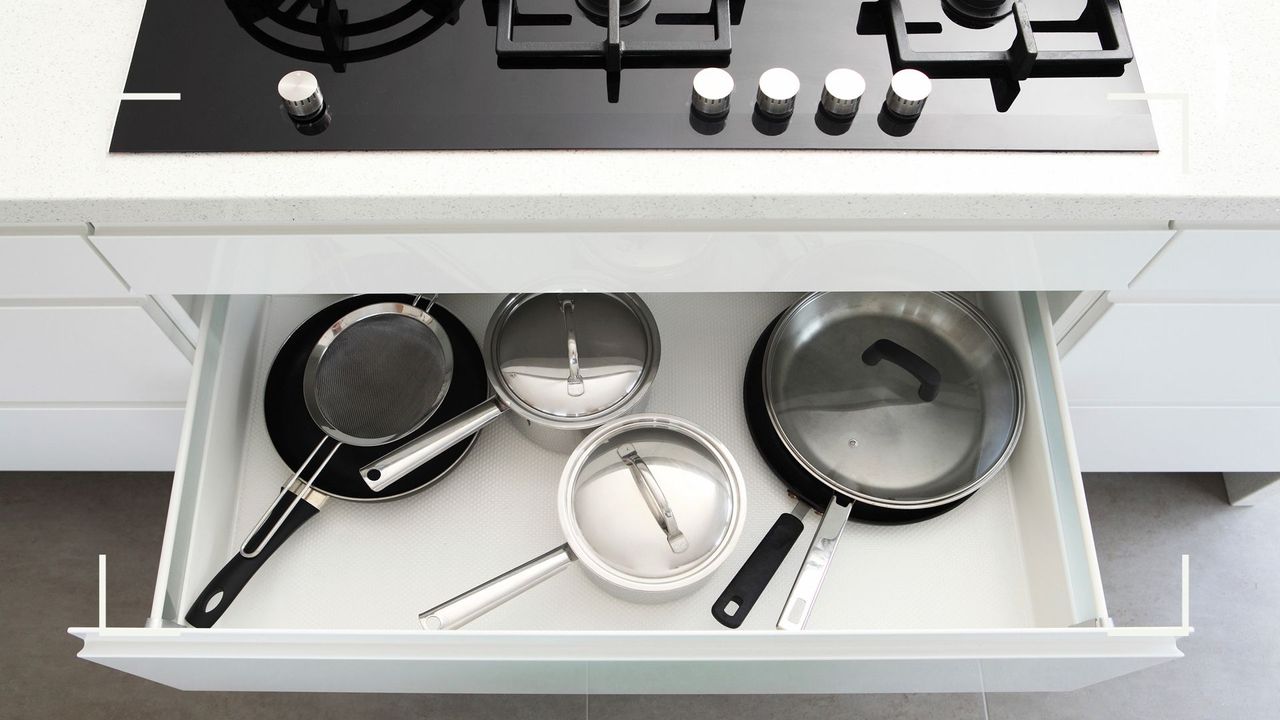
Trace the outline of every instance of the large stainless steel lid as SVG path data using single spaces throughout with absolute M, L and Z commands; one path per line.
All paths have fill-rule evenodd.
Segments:
M 791 453 L 809 471 L 837 491 L 880 506 L 921 508 L 943 504 L 967 494 L 1004 463 L 1022 427 L 1023 391 L 1019 368 L 997 333 L 974 306 L 958 296 L 944 293 L 819 293 L 805 297 L 782 316 L 771 335 L 764 362 L 765 397 L 771 421 Z
M 492 318 L 486 336 L 491 382 L 500 397 L 525 415 L 567 427 L 589 427 L 625 410 L 641 397 L 655 374 L 660 354 L 659 337 L 654 320 L 640 297 L 630 294 L 576 293 L 508 295 Z
M 588 437 L 570 459 L 561 480 L 561 518 L 564 532 L 579 559 L 612 582 L 634 588 L 667 589 L 696 581 L 715 569 L 736 543 L 745 518 L 745 487 L 739 468 L 725 446 L 706 432 L 684 420 L 668 416 L 647 414 L 627 416 L 611 422 Z

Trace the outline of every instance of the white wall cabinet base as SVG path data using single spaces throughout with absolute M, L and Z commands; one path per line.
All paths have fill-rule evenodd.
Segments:
M 277 552 L 212 630 L 181 626 L 187 606 L 231 554 L 290 473 L 274 453 L 262 419 L 262 385 L 276 350 L 297 323 L 331 299 L 315 296 L 215 298 L 205 310 L 149 628 L 71 628 L 85 643 L 80 657 L 179 688 L 219 690 L 534 693 L 989 692 L 1073 689 L 1181 656 L 1175 642 L 1191 628 L 1110 628 L 1046 304 L 1034 293 L 979 293 L 976 299 L 1004 331 L 1028 381 L 1027 421 L 1008 468 L 958 509 L 925 523 L 895 527 L 850 524 L 807 631 L 784 633 L 771 629 L 808 543 L 816 517 L 740 631 L 721 628 L 710 615 L 711 603 L 774 520 L 793 503 L 753 448 L 741 412 L 741 376 L 754 338 L 794 294 L 646 294 L 661 331 L 664 357 L 647 409 L 687 416 L 723 439 L 743 467 L 748 493 L 746 532 L 734 556 L 710 583 L 686 598 L 656 606 L 615 600 L 572 568 L 460 630 L 433 633 L 417 630 L 416 612 L 561 543 L 552 495 L 565 458 L 537 448 L 506 422 L 486 428 L 470 454 L 447 479 L 411 497 L 383 504 L 331 502 Z M 443 296 L 440 301 L 479 334 L 498 300 L 496 296 Z
M 148 471 L 161 472 L 173 470 L 182 432 L 184 411 L 181 401 L 143 406 L 131 405 L 0 407 L 0 471 Z

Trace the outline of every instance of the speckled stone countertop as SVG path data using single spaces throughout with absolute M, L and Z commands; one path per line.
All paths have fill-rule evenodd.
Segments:
M 92 3 L 33 0 L 5 8 L 6 41 L 0 49 L 0 224 L 91 222 L 100 224 L 385 222 L 460 227 L 588 225 L 615 229 L 674 222 L 690 227 L 739 228 L 791 220 L 851 222 L 937 222 L 1123 226 L 1167 223 L 1280 226 L 1280 60 L 1280 13 L 1271 0 L 1127 0 L 1126 16 L 1148 94 L 1162 151 L 1156 154 L 847 152 L 477 152 L 110 155 L 107 148 L 145 0 L 101 0 Z

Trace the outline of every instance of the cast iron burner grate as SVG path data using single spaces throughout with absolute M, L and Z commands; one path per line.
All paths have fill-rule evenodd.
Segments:
M 658 25 L 711 26 L 715 34 L 711 40 L 623 40 L 622 28 L 633 22 L 647 9 L 649 2 L 640 0 L 577 0 L 577 4 L 591 20 L 605 29 L 603 40 L 516 40 L 515 28 L 526 26 L 564 26 L 572 23 L 574 15 L 557 13 L 523 13 L 519 7 L 519 0 L 485 0 L 484 6 L 487 23 L 496 27 L 498 64 L 505 68 L 531 67 L 546 68 L 575 67 L 599 67 L 606 71 L 607 94 L 610 104 L 619 101 L 621 71 L 627 67 L 702 67 L 726 64 L 732 47 L 730 27 L 740 22 L 745 0 L 711 0 L 708 11 L 691 13 L 658 13 L 653 20 Z
M 907 22 L 901 0 L 871 0 L 862 4 L 858 21 L 858 35 L 886 35 L 894 69 L 917 69 L 934 78 L 990 78 L 998 111 L 1007 112 L 1017 97 L 1023 80 L 1044 77 L 1116 77 L 1122 75 L 1133 54 L 1119 0 L 1088 0 L 1080 16 L 1074 20 L 1032 21 L 1025 0 L 998 3 L 990 0 L 942 0 L 946 17 L 967 28 L 989 27 L 1009 16 L 1013 18 L 1015 36 L 1010 47 L 1002 51 L 914 51 L 909 38 L 914 34 L 936 34 L 944 32 L 941 24 L 930 22 Z M 1098 35 L 1101 49 L 1048 51 L 1039 49 L 1036 36 L 1054 33 L 1084 33 Z
M 348 10 L 340 8 L 338 0 L 225 0 L 239 25 L 253 38 L 270 49 L 296 59 L 327 64 L 337 72 L 344 72 L 347 64 L 371 60 L 395 53 L 421 41 L 447 24 L 456 24 L 459 18 L 459 8 L 464 0 L 406 0 L 401 6 L 378 16 L 354 22 L 348 21 Z M 351 47 L 353 38 L 357 39 L 358 47 Z M 313 12 L 313 20 L 303 18 Z

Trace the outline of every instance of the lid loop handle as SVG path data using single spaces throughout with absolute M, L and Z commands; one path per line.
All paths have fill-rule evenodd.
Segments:
M 668 542 L 674 554 L 685 552 L 689 546 L 688 540 L 680 530 L 670 504 L 644 459 L 640 457 L 632 444 L 626 442 L 617 448 L 618 455 L 631 471 L 636 484 L 659 527 L 666 533 Z
M 559 301 L 564 318 L 567 337 L 567 343 L 569 374 L 567 382 L 567 393 L 573 397 L 581 397 L 585 391 L 584 382 L 580 372 L 579 355 L 573 320 L 574 303 L 572 299 L 561 297 Z

